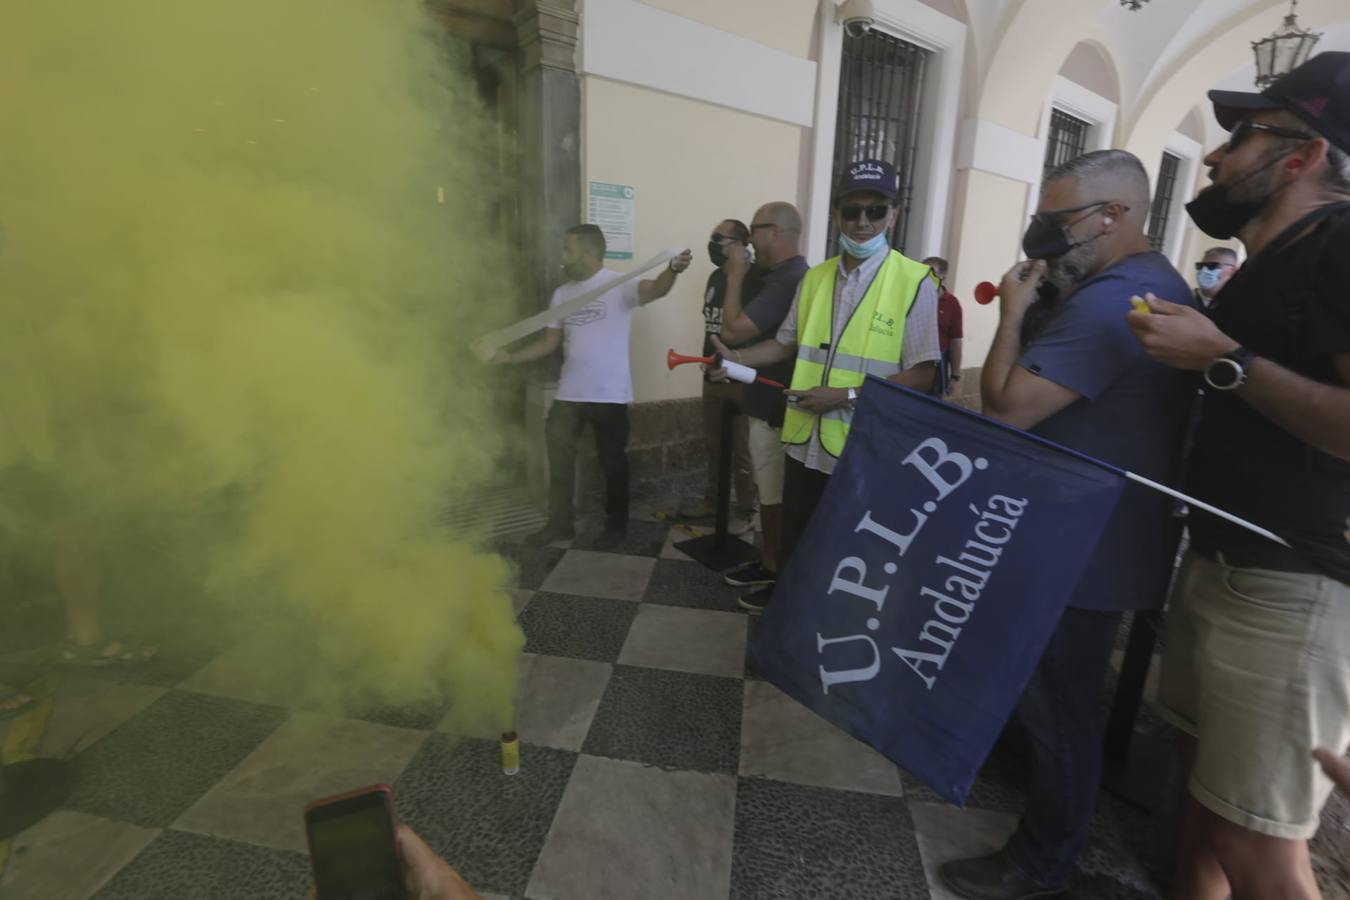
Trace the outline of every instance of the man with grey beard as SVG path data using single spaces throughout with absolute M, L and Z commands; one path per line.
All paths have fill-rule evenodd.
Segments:
M 1136 295 L 1191 298 L 1189 287 L 1164 256 L 1151 250 L 1144 229 L 1150 205 L 1149 179 L 1137 158 L 1122 150 L 1093 151 L 1062 165 L 1046 177 L 1038 208 L 1022 244 L 1028 260 L 1011 268 L 1000 285 L 1001 320 L 981 376 L 984 413 L 1011 425 L 1163 483 L 1176 481 L 1183 434 L 1196 389 L 1194 378 L 1148 359 L 1123 319 Z M 940 871 L 945 884 L 961 897 L 986 900 L 1055 896 L 1065 891 L 1094 808 L 1100 773 L 1102 688 L 1122 611 L 1156 609 L 1164 601 L 1179 534 L 1168 497 L 1131 484 L 1126 489 L 1021 698 L 1014 716 L 1014 733 L 1026 738 L 1026 807 L 1015 833 L 1004 848 L 993 855 L 947 863 Z

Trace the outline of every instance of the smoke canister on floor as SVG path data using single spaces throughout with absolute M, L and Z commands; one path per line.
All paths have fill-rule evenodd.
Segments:
M 503 733 L 501 738 L 502 770 L 504 775 L 515 775 L 519 773 L 520 750 L 520 742 L 517 733 L 512 731 Z

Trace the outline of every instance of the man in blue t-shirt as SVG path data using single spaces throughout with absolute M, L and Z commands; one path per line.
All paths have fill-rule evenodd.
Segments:
M 1137 158 L 1123 150 L 1089 152 L 1059 167 L 1046 177 L 1037 211 L 1022 243 L 1029 260 L 1013 267 L 1000 284 L 1001 319 L 981 377 L 984 414 L 1159 482 L 1175 482 L 1185 429 L 1196 388 L 1192 377 L 1149 360 L 1123 320 L 1134 296 L 1189 297 L 1188 286 L 1164 256 L 1151 250 L 1144 229 L 1150 205 L 1149 178 Z M 999 853 L 945 864 L 941 877 L 958 895 L 979 900 L 1051 896 L 1063 891 L 1087 832 L 1098 789 L 1101 749 L 1101 692 L 1122 610 L 1159 608 L 1166 594 L 1179 533 L 1168 497 L 1130 483 L 1021 697 L 1014 719 L 1028 739 L 1027 804 L 1015 834 Z

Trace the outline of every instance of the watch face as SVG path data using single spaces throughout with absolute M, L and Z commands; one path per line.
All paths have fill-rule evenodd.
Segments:
M 1237 387 L 1242 382 L 1243 368 L 1235 361 L 1224 356 L 1210 363 L 1205 370 L 1204 378 L 1208 385 L 1218 390 L 1231 390 Z

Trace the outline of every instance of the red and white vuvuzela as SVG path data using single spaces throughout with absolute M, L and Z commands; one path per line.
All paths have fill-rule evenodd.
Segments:
M 783 389 L 785 386 L 777 381 L 759 376 L 755 369 L 722 358 L 718 355 L 707 357 L 686 356 L 678 353 L 672 349 L 668 349 L 667 360 L 668 369 L 672 369 L 679 365 L 694 363 L 699 363 L 724 369 L 728 377 L 736 381 L 747 384 L 756 383 L 775 388 Z

